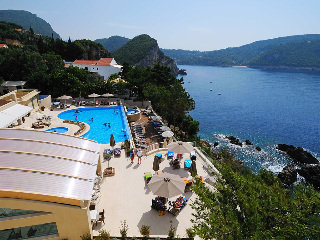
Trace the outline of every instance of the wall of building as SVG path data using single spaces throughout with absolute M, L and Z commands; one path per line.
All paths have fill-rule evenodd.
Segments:
M 109 66 L 100 66 L 96 65 L 78 64 L 73 64 L 74 67 L 78 67 L 82 69 L 86 69 L 91 72 L 95 72 L 99 74 L 99 75 L 104 77 L 104 80 L 108 80 L 108 79 L 111 74 L 118 73 L 122 70 L 121 69 L 120 67 L 115 67 L 111 65 Z
M 51 95 L 46 96 L 48 97 L 43 98 L 40 100 L 39 101 L 39 107 L 45 106 L 43 107 L 50 108 L 51 106 L 51 101 L 52 103 Z
M 88 233 L 92 234 L 89 210 L 86 208 L 82 208 L 75 206 L 53 203 L 30 200 L 16 199 L 4 198 L 0 198 L 1 208 L 19 209 L 41 211 L 49 213 L 50 214 L 31 215 L 27 216 L 15 217 L 13 219 L 4 221 L 2 219 L 0 226 L 0 230 L 8 229 L 41 224 L 55 222 L 57 226 L 59 235 L 59 239 L 67 238 L 69 240 L 79 240 L 81 235 Z

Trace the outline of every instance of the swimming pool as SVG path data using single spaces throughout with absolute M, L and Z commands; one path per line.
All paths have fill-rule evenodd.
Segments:
M 119 106 L 115 106 L 113 107 L 103 107 L 85 108 L 81 108 L 70 110 L 65 111 L 59 114 L 58 117 L 65 120 L 69 120 L 85 122 L 90 126 L 90 130 L 85 134 L 81 136 L 98 142 L 102 144 L 108 144 L 110 141 L 110 137 L 113 133 L 116 142 L 124 142 L 125 140 L 132 139 L 126 119 L 126 116 L 123 107 Z M 108 123 L 111 123 L 109 128 Z M 93 121 L 90 119 L 93 118 Z
M 68 128 L 64 127 L 55 127 L 57 128 L 52 128 L 45 131 L 51 132 L 64 133 L 68 131 Z

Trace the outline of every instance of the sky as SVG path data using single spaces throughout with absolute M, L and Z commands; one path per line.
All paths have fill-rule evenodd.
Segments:
M 94 40 L 100 38 L 105 38 L 116 35 L 132 38 L 141 34 L 147 34 L 156 39 L 161 48 L 195 50 L 214 50 L 239 46 L 256 41 L 284 36 L 314 33 L 320 34 L 320 0 L 192 0 L 68 0 L 1 0 L 1 9 L 27 10 L 46 20 L 59 35 L 65 40 L 69 38 L 74 39 L 87 39 Z

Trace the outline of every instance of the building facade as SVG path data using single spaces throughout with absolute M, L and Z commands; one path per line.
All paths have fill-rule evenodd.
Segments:
M 92 234 L 92 230 L 90 214 L 90 206 L 92 193 L 95 182 L 97 168 L 100 156 L 100 145 L 93 141 L 66 135 L 40 131 L 15 129 L 0 129 L 0 239 L 59 239 L 78 240 L 84 234 Z
M 121 70 L 122 66 L 117 64 L 117 63 L 114 58 L 102 58 L 99 60 L 75 60 L 72 64 L 72 66 L 81 68 L 82 69 L 89 70 L 87 71 L 98 73 L 99 75 L 104 77 L 104 80 L 108 80 L 109 76 L 113 74 L 121 72 Z

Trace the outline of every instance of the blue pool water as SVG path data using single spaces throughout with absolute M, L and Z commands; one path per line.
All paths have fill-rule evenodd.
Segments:
M 99 142 L 97 143 L 106 144 L 110 143 L 110 137 L 113 133 L 116 142 L 122 142 L 128 139 L 132 139 L 130 133 L 123 107 L 117 106 L 113 107 L 103 107 L 85 108 L 81 108 L 65 111 L 59 114 L 58 117 L 65 120 L 75 120 L 87 123 L 90 127 L 90 130 L 85 134 L 81 136 L 84 137 Z M 110 128 L 107 124 L 105 127 L 104 123 L 109 123 L 110 123 Z M 90 119 L 93 118 L 93 121 Z
M 279 71 L 263 70 L 247 68 L 196 66 L 178 66 L 187 70 L 187 76 L 183 76 L 184 80 L 184 86 L 196 103 L 195 109 L 190 113 L 196 120 L 200 121 L 200 137 L 208 140 L 212 143 L 219 142 L 219 148 L 226 147 L 233 152 L 236 156 L 244 161 L 247 166 L 256 171 L 262 168 L 266 168 L 276 172 L 280 171 L 289 161 L 286 155 L 276 150 L 276 144 L 282 143 L 303 147 L 320 159 L 320 74 L 315 72 Z M 257 146 L 262 148 L 261 152 L 256 151 L 253 147 L 248 146 L 240 147 L 230 144 L 224 139 L 225 135 L 232 135 L 243 140 L 248 139 Z
M 64 127 L 55 127 L 57 128 L 52 128 L 45 131 L 51 132 L 64 133 L 68 131 L 68 128 Z

